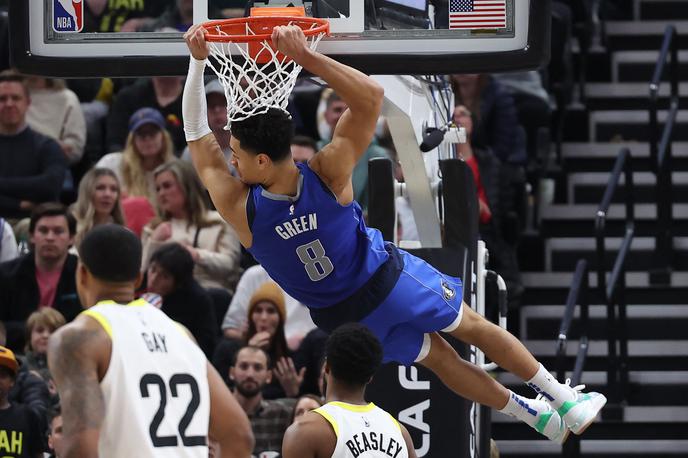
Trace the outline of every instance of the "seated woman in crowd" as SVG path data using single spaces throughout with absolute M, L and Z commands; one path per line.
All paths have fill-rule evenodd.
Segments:
M 153 172 L 157 167 L 174 159 L 174 148 L 171 136 L 165 127 L 165 120 L 160 112 L 153 108 L 145 107 L 136 111 L 129 119 L 129 132 L 123 152 L 110 153 L 101 158 L 96 167 L 109 168 L 116 174 L 122 187 L 122 204 L 126 219 L 133 231 L 140 235 L 141 228 L 154 217 L 153 203 L 155 198 L 155 188 Z
M 30 315 L 26 323 L 26 343 L 25 354 L 22 359 L 23 366 L 27 369 L 40 373 L 47 370 L 47 350 L 49 337 L 58 329 L 67 323 L 64 317 L 58 310 L 44 306 Z
M 168 243 L 163 245 L 152 254 L 147 272 L 147 292 L 159 295 L 162 299 L 161 310 L 166 313 L 169 317 L 185 326 L 192 334 L 207 357 L 211 356 L 214 349 L 217 332 L 217 328 L 213 304 L 209 295 L 193 278 L 194 261 L 188 251 L 178 243 Z
M 142 269 L 147 269 L 151 255 L 165 242 L 177 242 L 186 248 L 195 262 L 194 277 L 211 295 L 217 306 L 227 306 L 231 300 L 231 293 L 240 275 L 240 243 L 235 232 L 222 218 L 217 212 L 208 210 L 204 190 L 191 165 L 183 161 L 177 160 L 159 166 L 154 172 L 154 182 L 156 187 L 158 216 L 145 227 L 142 234 L 143 252 Z
M 284 295 L 277 284 L 271 281 L 265 283 L 258 288 L 251 298 L 248 310 L 248 331 L 243 339 L 232 339 L 224 338 L 216 348 L 213 358 L 213 364 L 221 374 L 229 375 L 229 369 L 233 364 L 236 352 L 245 345 L 249 345 L 262 348 L 266 351 L 269 357 L 274 376 L 271 382 L 264 388 L 263 397 L 267 399 L 275 399 L 285 397 L 296 397 L 299 393 L 305 370 L 297 371 L 291 358 L 291 353 L 287 345 L 284 330 L 286 312 Z
M 121 203 L 121 190 L 119 181 L 116 175 L 110 168 L 93 168 L 86 173 L 80 182 L 77 200 L 72 208 L 72 212 L 77 222 L 77 231 L 74 241 L 74 247 L 78 248 L 81 241 L 88 231 L 100 224 L 113 223 L 125 226 L 125 221 Z
M 296 402 L 292 413 L 292 417 L 291 424 L 300 417 L 306 413 L 322 406 L 323 404 L 323 398 L 312 394 L 308 394 L 301 396 Z

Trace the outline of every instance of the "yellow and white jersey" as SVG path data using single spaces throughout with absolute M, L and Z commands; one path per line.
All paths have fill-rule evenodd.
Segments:
M 337 437 L 336 448 L 331 458 L 381 458 L 385 457 L 402 458 L 408 458 L 408 451 L 398 423 L 390 414 L 371 403 L 367 405 L 356 405 L 340 402 L 331 402 L 313 411 L 323 416 L 331 425 Z
M 105 402 L 105 419 L 101 429 L 98 448 L 100 458 L 118 457 L 157 458 L 175 457 L 192 458 L 208 458 L 207 437 L 209 424 L 210 406 L 206 359 L 203 353 L 180 326 L 155 307 L 140 299 L 125 306 L 111 301 L 104 301 L 83 312 L 100 323 L 112 340 L 112 351 L 108 369 L 100 384 Z

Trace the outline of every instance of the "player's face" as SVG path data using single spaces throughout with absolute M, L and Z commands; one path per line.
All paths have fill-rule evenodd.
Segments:
M 160 266 L 156 262 L 152 262 L 147 270 L 148 286 L 148 291 L 158 294 L 164 297 L 173 292 L 175 287 L 174 283 L 174 279 L 170 273 Z
M 186 204 L 186 197 L 174 174 L 170 171 L 164 171 L 155 177 L 156 196 L 159 205 L 163 213 L 169 214 L 175 217 L 179 217 L 183 214 Z
M 101 175 L 96 180 L 92 200 L 96 214 L 102 216 L 111 215 L 119 197 L 119 186 L 117 180 L 113 177 L 109 175 Z
M 271 302 L 265 301 L 261 301 L 254 306 L 251 318 L 255 326 L 257 332 L 266 332 L 273 336 L 277 329 L 280 320 L 279 313 L 276 306 Z
M 31 242 L 34 244 L 36 253 L 39 258 L 49 261 L 54 261 L 66 256 L 69 248 L 72 243 L 72 236 L 70 235 L 66 217 L 61 215 L 55 216 L 45 216 L 39 219 L 31 236 Z
M 25 120 L 25 116 L 29 105 L 29 98 L 21 83 L 15 82 L 2 82 L 0 85 L 0 124 L 8 126 L 17 127 L 23 124 Z
M 231 371 L 231 375 L 235 382 L 237 391 L 245 397 L 250 398 L 255 396 L 260 393 L 263 387 L 270 382 L 271 374 L 267 366 L 267 359 L 264 352 L 249 348 L 243 348 L 237 355 L 235 364 Z
M 226 99 L 224 95 L 218 92 L 207 94 L 208 121 L 210 129 L 214 132 L 223 130 L 227 124 L 227 110 Z
M 31 332 L 30 340 L 31 348 L 34 353 L 41 354 L 47 354 L 48 340 L 53 331 L 49 327 L 42 324 L 34 326 Z
M 230 139 L 230 147 L 232 151 L 231 164 L 236 170 L 241 181 L 247 184 L 257 184 L 262 181 L 261 172 L 258 156 L 250 153 L 241 148 L 239 140 L 232 136 Z
M 295 407 L 295 411 L 294 420 L 295 420 L 306 413 L 312 410 L 319 408 L 320 404 L 315 400 L 308 397 L 302 397 L 297 403 Z
M 63 423 L 62 418 L 59 414 L 58 416 L 54 418 L 50 426 L 51 428 L 51 432 L 48 437 L 48 443 L 49 447 L 53 450 L 56 458 L 61 458 L 63 455 L 63 438 Z
M 145 124 L 137 129 L 134 134 L 134 142 L 136 149 L 142 158 L 149 158 L 158 156 L 162 153 L 164 146 L 164 137 L 160 128 L 153 124 Z

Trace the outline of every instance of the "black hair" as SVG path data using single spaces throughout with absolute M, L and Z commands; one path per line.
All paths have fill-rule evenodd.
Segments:
M 312 148 L 316 152 L 318 151 L 317 142 L 312 138 L 308 136 L 304 135 L 295 135 L 292 139 L 290 143 L 291 145 L 295 145 L 299 146 Z
M 338 381 L 352 387 L 363 387 L 368 383 L 373 375 L 381 365 L 383 353 L 381 344 L 374 334 L 364 325 L 356 323 L 348 323 L 337 328 L 331 333 L 326 343 L 325 356 L 333 377 Z
M 174 279 L 175 287 L 183 286 L 190 282 L 193 278 L 194 261 L 189 251 L 177 243 L 169 243 L 163 245 L 151 255 L 150 264 L 155 263 L 171 275 Z
M 8 367 L 0 365 L 0 373 L 6 373 L 12 380 L 16 381 L 17 373 L 13 371 Z
M 49 409 L 47 413 L 47 420 L 48 434 L 52 434 L 53 433 L 52 428 L 52 423 L 54 419 L 62 415 L 60 405 L 55 405 L 55 406 Z
M 140 271 L 142 255 L 142 248 L 140 240 L 133 232 L 122 226 L 115 224 L 103 224 L 95 227 L 86 234 L 78 249 L 81 261 L 95 277 L 105 282 L 116 283 L 130 282 L 136 279 Z
M 249 349 L 254 352 L 259 352 L 264 354 L 266 359 L 266 369 L 272 369 L 272 360 L 270 356 L 266 350 L 260 347 L 252 345 L 247 344 L 239 348 L 233 356 L 232 361 L 232 367 L 236 366 L 238 356 L 241 351 L 245 349 Z
M 294 125 L 290 114 L 276 108 L 271 108 L 264 114 L 255 115 L 242 121 L 235 121 L 231 123 L 231 134 L 239 141 L 242 148 L 255 155 L 266 154 L 274 162 L 279 162 L 290 157 L 291 152 L 290 148 L 291 140 L 294 135 Z
M 29 232 L 33 234 L 37 224 L 40 219 L 46 217 L 59 216 L 63 216 L 65 217 L 70 235 L 75 235 L 77 223 L 75 218 L 64 205 L 54 202 L 46 202 L 35 207 L 31 214 L 29 228 Z

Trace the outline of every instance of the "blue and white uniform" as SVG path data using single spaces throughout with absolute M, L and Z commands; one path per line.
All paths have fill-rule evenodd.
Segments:
M 248 222 L 253 236 L 253 244 L 248 250 L 278 284 L 290 295 L 309 307 L 314 322 L 325 331 L 331 331 L 341 324 L 354 321 L 367 325 L 383 343 L 385 361 L 393 360 L 408 365 L 425 357 L 429 348 L 428 332 L 456 329 L 461 319 L 462 285 L 460 279 L 444 275 L 422 260 L 384 241 L 379 230 L 366 227 L 360 206 L 355 201 L 348 205 L 340 205 L 332 192 L 307 164 L 298 164 L 300 175 L 296 196 L 275 195 L 259 185 L 251 186 L 246 206 Z

